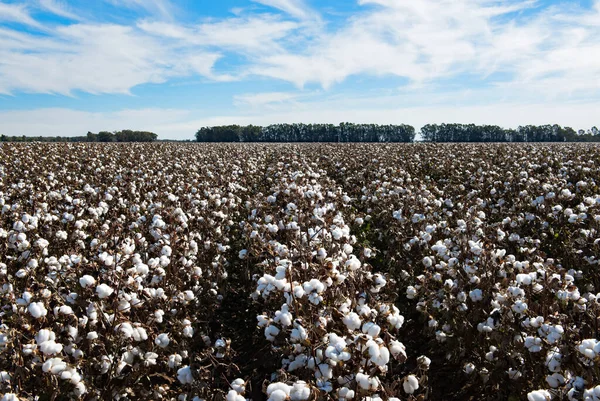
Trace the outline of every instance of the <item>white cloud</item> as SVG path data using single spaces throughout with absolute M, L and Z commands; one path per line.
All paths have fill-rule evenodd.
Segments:
M 315 12 L 306 5 L 303 0 L 251 0 L 264 5 L 270 7 L 278 9 L 288 14 L 293 17 L 300 19 L 309 19 L 315 17 Z
M 264 93 L 250 93 L 235 95 L 233 99 L 236 106 L 243 107 L 247 106 L 252 108 L 267 107 L 271 106 L 275 104 L 288 103 L 300 97 L 302 94 L 291 92 L 266 92 Z
M 22 4 L 9 4 L 0 2 L 0 21 L 8 22 L 12 22 L 20 24 L 27 25 L 40 28 L 42 26 L 32 18 L 27 10 L 26 5 Z
M 173 6 L 169 0 L 104 0 L 116 6 L 124 7 L 134 9 L 140 9 L 144 10 L 152 15 L 156 17 L 160 17 L 166 19 L 173 19 Z
M 55 0 L 39 0 L 39 3 L 42 8 L 58 16 L 72 20 L 80 20 L 79 16 L 69 10 L 66 4 L 62 2 Z
M 70 95 L 73 91 L 78 90 L 94 93 L 128 93 L 132 87 L 145 83 L 161 83 L 178 76 L 199 75 L 209 77 L 213 76 L 212 67 L 220 55 L 206 51 L 192 51 L 166 45 L 158 39 L 149 37 L 133 28 L 119 25 L 104 25 L 76 24 L 57 27 L 53 37 L 40 38 L 36 36 L 4 30 L 0 30 L 0 93 L 11 93 L 15 91 L 50 93 Z

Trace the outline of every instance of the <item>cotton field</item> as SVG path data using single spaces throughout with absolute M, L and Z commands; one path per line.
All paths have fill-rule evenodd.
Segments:
M 452 400 L 600 400 L 600 273 L 600 146 L 556 144 L 545 145 L 321 144 L 2 144 L 0 152 L 0 400 L 110 400 L 343 401 Z

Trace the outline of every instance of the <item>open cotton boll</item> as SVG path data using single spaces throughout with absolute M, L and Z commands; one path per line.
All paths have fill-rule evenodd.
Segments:
M 404 391 L 408 394 L 412 394 L 419 388 L 419 384 L 417 378 L 413 375 L 409 375 L 404 378 L 403 383 L 403 387 Z
M 354 391 L 349 388 L 345 387 L 341 387 L 343 388 L 338 389 L 338 399 L 341 400 L 349 400 L 353 399 L 355 394 Z
M 226 399 L 226 401 L 246 401 L 244 397 L 234 390 L 230 390 L 227 394 Z
M 5 371 L 1 371 L 0 374 L 0 382 L 10 382 L 11 378 L 11 377 L 9 373 Z
M 268 401 L 283 401 L 287 399 L 291 392 L 292 387 L 284 383 L 277 382 L 270 384 L 267 388 L 267 395 L 269 396 Z
M 13 393 L 5 393 L 0 400 L 1 401 L 19 401 L 19 399 L 17 395 Z
M 167 333 L 161 333 L 156 337 L 155 342 L 156 345 L 162 348 L 166 348 L 169 345 L 170 341 L 170 340 Z
M 379 335 L 381 328 L 376 324 L 372 322 L 367 322 L 363 324 L 362 328 L 362 332 L 372 337 L 376 337 Z
M 277 327 L 273 325 L 270 325 L 266 327 L 264 332 L 267 340 L 272 342 L 274 341 L 276 336 L 278 335 L 280 331 Z
M 114 293 L 114 289 L 109 286 L 108 285 L 103 283 L 103 284 L 98 285 L 96 288 L 96 294 L 97 292 L 99 299 L 104 299 L 110 296 L 110 295 Z
M 298 381 L 294 383 L 290 392 L 290 401 L 304 401 L 309 399 L 311 394 L 310 387 L 303 381 Z
M 60 358 L 51 358 L 44 362 L 42 366 L 42 370 L 45 372 L 54 374 L 58 374 L 60 373 L 67 368 L 67 366 L 65 362 Z
M 292 323 L 293 317 L 291 313 L 289 311 L 289 306 L 286 304 L 282 305 L 282 306 L 280 311 L 276 311 L 274 321 L 277 323 L 279 323 L 284 327 L 290 326 Z
M 94 285 L 96 282 L 95 278 L 89 275 L 83 275 L 79 280 L 81 287 L 86 288 Z
M 527 394 L 527 397 L 528 401 L 550 401 L 553 397 L 551 393 L 546 390 L 536 390 Z
M 189 366 L 185 366 L 177 370 L 177 376 L 180 383 L 185 384 L 190 384 L 194 381 L 193 377 L 192 372 Z
M 231 382 L 231 388 L 237 392 L 239 394 L 243 394 L 245 391 L 245 381 L 239 377 Z
M 30 303 L 27 309 L 32 316 L 37 319 L 41 318 L 47 315 L 47 310 L 42 302 L 32 302 L 34 303 Z

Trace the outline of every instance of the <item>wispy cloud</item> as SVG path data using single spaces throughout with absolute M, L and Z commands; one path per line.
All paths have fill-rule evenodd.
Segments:
M 169 20 L 173 18 L 173 11 L 174 7 L 169 0 L 104 0 L 116 6 L 124 7 L 134 9 L 143 10 L 152 15 L 156 17 L 160 17 L 164 19 L 169 19 Z
M 247 93 L 233 96 L 234 105 L 242 107 L 247 106 L 254 108 L 268 107 L 274 105 L 286 103 L 288 104 L 303 95 L 301 93 L 291 92 L 265 92 L 261 93 Z
M 71 11 L 69 9 L 67 5 L 63 2 L 55 0 L 39 0 L 39 4 L 41 8 L 54 14 L 61 17 L 72 20 L 80 20 L 80 17 Z
M 303 0 L 251 0 L 257 3 L 280 10 L 289 15 L 296 18 L 301 19 L 308 19 L 315 18 L 316 12 L 309 8 Z
M 25 4 L 9 4 L 0 2 L 0 22 L 9 22 L 26 25 L 38 28 L 42 26 L 40 23 L 33 19 L 29 13 Z
M 148 37 L 134 28 L 111 24 L 96 25 L 88 24 L 75 24 L 56 28 L 54 36 L 50 38 L 41 38 L 24 33 L 16 34 L 12 31 L 0 30 L 0 93 L 11 93 L 17 91 L 71 95 L 76 90 L 92 93 L 129 93 L 131 88 L 144 83 L 162 83 L 173 77 L 195 75 L 213 77 L 212 67 L 219 57 L 218 53 L 203 51 L 182 51 L 178 48 L 173 48 L 157 39 Z

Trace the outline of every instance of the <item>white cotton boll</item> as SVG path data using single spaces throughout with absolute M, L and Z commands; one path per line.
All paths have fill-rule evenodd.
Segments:
M 364 333 L 372 337 L 376 337 L 379 335 L 381 328 L 376 324 L 372 322 L 367 322 L 363 324 L 362 329 L 363 333 Z
M 431 359 L 426 356 L 422 355 L 417 358 L 417 362 L 420 368 L 424 370 L 428 370 L 430 366 L 431 362 Z
M 10 382 L 11 378 L 11 377 L 9 373 L 5 371 L 1 371 L 0 374 L 0 382 L 4 382 L 6 383 Z
M 244 397 L 239 394 L 234 390 L 230 390 L 227 395 L 226 397 L 226 401 L 246 401 Z
M 34 302 L 29 304 L 28 309 L 29 312 L 34 318 L 38 319 L 43 317 L 47 315 L 47 310 L 42 302 Z
M 433 262 L 431 258 L 427 256 L 425 257 L 424 257 L 422 261 L 423 265 L 427 268 L 430 268 L 433 264 Z
M 528 309 L 528 305 L 524 302 L 519 300 L 512 305 L 512 310 L 516 313 L 521 315 L 522 314 Z
M 347 261 L 345 263 L 345 267 L 352 272 L 357 270 L 361 267 L 361 263 L 360 260 L 353 255 L 351 255 Z
M 355 394 L 354 391 L 346 387 L 341 387 L 343 388 L 338 389 L 338 399 L 341 400 L 349 400 L 353 399 Z
M 194 295 L 193 291 L 189 290 L 187 290 L 183 292 L 184 299 L 189 302 L 195 299 L 195 295 Z
M 246 258 L 248 251 L 245 249 L 243 249 L 239 251 L 238 255 L 239 259 L 243 259 L 242 260 Z
M 68 305 L 64 305 L 59 308 L 59 313 L 65 315 L 70 315 L 74 313 L 71 307 L 67 306 Z
M 396 329 L 400 329 L 404 322 L 404 316 L 395 313 L 393 314 L 388 315 L 387 320 L 390 325 L 394 328 Z
M 5 393 L 0 400 L 1 401 L 18 401 L 20 400 L 16 394 L 12 393 Z
M 80 382 L 76 384 L 73 391 L 76 396 L 79 397 L 80 397 L 87 393 L 87 390 L 84 383 L 82 382 Z
M 174 368 L 180 366 L 183 359 L 179 354 L 173 354 L 168 357 L 168 364 L 169 368 L 173 369 Z
M 86 337 L 89 340 L 94 340 L 98 339 L 98 335 L 96 331 L 91 331 L 90 333 L 89 331 Z
M 482 300 L 483 298 L 482 294 L 482 290 L 478 289 L 476 289 L 469 292 L 469 296 L 473 302 L 478 302 Z
M 288 395 L 283 391 L 283 390 L 279 389 L 271 392 L 269 395 L 268 401 L 284 401 L 286 400 Z
M 533 353 L 541 351 L 542 347 L 542 341 L 540 338 L 531 336 L 527 336 L 524 341 L 525 346 L 529 351 Z
M 277 327 L 273 325 L 270 325 L 266 327 L 264 332 L 267 340 L 272 342 L 274 341 L 276 336 L 278 335 L 280 331 Z
M 404 391 L 408 394 L 412 394 L 419 388 L 419 384 L 417 378 L 413 375 L 409 375 L 403 379 L 403 387 Z
M 156 345 L 162 348 L 166 348 L 169 345 L 170 341 L 170 340 L 167 333 L 161 333 L 156 337 L 155 342 Z
M 289 306 L 286 304 L 282 305 L 282 306 L 280 311 L 276 311 L 274 320 L 276 323 L 280 323 L 283 327 L 287 327 L 292 325 L 293 316 L 292 315 L 289 311 Z
M 408 286 L 406 291 L 406 295 L 408 299 L 413 299 L 416 297 L 417 293 L 417 289 L 413 286 Z
M 182 333 L 185 337 L 192 338 L 194 334 L 194 330 L 192 326 L 191 325 L 187 325 L 183 327 Z
M 552 373 L 554 374 L 546 376 L 546 381 L 551 388 L 557 388 L 565 384 L 565 380 L 566 381 L 564 376 L 558 373 Z
M 348 330 L 353 331 L 359 329 L 361 326 L 361 322 L 360 318 L 358 314 L 354 312 L 349 312 L 343 319 L 343 323 L 347 326 Z
M 134 341 L 141 342 L 139 341 L 144 341 L 148 339 L 148 337 L 147 333 L 145 329 L 141 327 L 135 327 L 133 331 L 133 337 Z
M 310 388 L 304 381 L 298 381 L 294 383 L 290 392 L 290 401 L 305 401 L 309 399 L 311 393 Z
M 476 367 L 475 366 L 473 363 L 468 363 L 464 365 L 463 370 L 467 375 L 469 375 L 474 372 Z
M 106 284 L 101 284 L 96 287 L 96 292 L 98 295 L 99 299 L 104 299 L 108 297 L 113 294 L 114 291 L 115 290 Z
M 177 374 L 179 382 L 183 384 L 190 384 L 194 381 L 193 377 L 192 372 L 189 366 L 184 366 L 177 371 Z
M 528 401 L 548 401 L 552 399 L 553 398 L 551 394 L 546 390 L 537 390 L 529 393 L 528 393 L 527 397 Z
M 231 382 L 231 388 L 237 392 L 239 394 L 243 394 L 245 391 L 245 381 L 239 377 Z
M 363 251 L 364 256 L 367 258 L 371 258 L 374 254 L 373 250 L 369 248 L 365 248 Z
M 86 288 L 94 285 L 96 282 L 95 278 L 89 275 L 83 275 L 79 280 L 81 287 Z
M 275 383 L 271 383 L 267 388 L 267 394 L 270 398 L 274 393 L 279 392 L 272 401 L 282 401 L 286 399 L 290 394 L 292 387 L 284 383 L 277 382 Z M 281 398 L 283 394 L 283 398 L 279 399 Z
M 67 368 L 67 366 L 65 362 L 60 358 L 51 358 L 44 362 L 42 366 L 42 370 L 47 373 L 58 374 L 60 373 Z
M 405 346 L 400 342 L 396 340 L 391 340 L 388 346 L 388 347 L 391 354 L 394 358 L 399 359 L 405 359 L 406 357 Z

